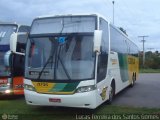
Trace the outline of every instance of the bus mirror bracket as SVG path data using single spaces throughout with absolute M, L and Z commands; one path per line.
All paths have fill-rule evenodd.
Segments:
M 11 52 L 15 53 L 16 52 L 17 44 L 17 40 L 18 34 L 17 33 L 13 33 L 10 38 L 10 48 Z
M 102 36 L 102 30 L 95 30 L 94 33 L 94 52 L 96 52 L 100 53 L 101 44 Z

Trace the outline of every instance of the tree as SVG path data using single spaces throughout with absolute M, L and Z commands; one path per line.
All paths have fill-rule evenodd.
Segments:
M 158 69 L 160 69 L 160 53 L 157 51 L 153 53 L 152 51 L 149 51 L 145 53 L 146 58 L 145 63 L 145 68 Z M 140 68 L 144 67 L 142 65 L 142 58 L 143 56 L 140 52 Z

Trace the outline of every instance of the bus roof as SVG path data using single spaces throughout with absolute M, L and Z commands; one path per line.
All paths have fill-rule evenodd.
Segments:
M 43 16 L 39 16 L 35 19 L 41 18 L 45 18 L 56 17 L 67 16 L 65 17 L 70 16 L 95 16 L 104 18 L 108 21 L 108 19 L 106 19 L 107 18 L 102 15 L 98 13 L 76 13 L 78 14 L 73 13 L 75 14 L 59 14 L 55 15 L 57 14 L 53 15 L 47 15 Z
M 117 27 L 114 25 L 110 23 L 110 25 L 120 33 L 130 41 L 139 49 L 140 48 L 136 45 L 138 44 L 136 44 L 124 33 Z
M 30 25 L 18 24 L 15 22 L 16 23 L 6 22 L 0 22 L 0 25 L 15 25 L 19 27 L 23 25 L 25 26 L 29 26 Z
M 15 23 L 13 23 L 1 22 L 0 21 L 0 25 L 19 25 Z
M 137 46 L 138 49 L 138 46 L 125 34 L 117 27 L 109 21 L 108 20 L 105 16 L 98 13 L 79 13 L 75 14 L 76 13 L 72 14 L 64 14 L 50 15 L 40 16 L 34 19 L 40 19 L 47 18 L 56 17 L 67 16 L 65 17 L 70 16 L 97 16 L 99 19 L 100 17 L 107 21 L 109 25 L 110 25 L 124 36 L 134 44 Z

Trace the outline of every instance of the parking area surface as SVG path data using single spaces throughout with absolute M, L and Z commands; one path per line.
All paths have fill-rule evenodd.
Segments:
M 129 106 L 138 107 L 155 108 L 160 108 L 160 74 L 152 74 L 148 73 L 150 74 L 141 74 L 140 73 L 139 78 L 136 82 L 134 87 L 132 88 L 129 87 L 124 90 L 117 95 L 116 96 L 113 102 L 113 105 L 120 105 Z

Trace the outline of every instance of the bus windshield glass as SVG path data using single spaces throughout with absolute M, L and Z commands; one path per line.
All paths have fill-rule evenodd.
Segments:
M 35 79 L 37 78 L 41 79 L 68 80 L 73 80 L 90 79 L 94 77 L 94 64 L 93 43 L 93 34 L 80 34 L 82 35 L 76 34 L 72 34 L 70 35 L 66 35 L 62 37 L 61 36 L 51 37 L 46 37 L 30 38 L 33 43 L 28 44 L 29 53 L 27 56 L 27 66 L 26 68 L 28 72 L 27 71 L 27 76 Z
M 32 30 L 33 36 L 31 34 L 27 44 L 26 54 L 26 58 L 25 77 L 28 78 L 38 80 L 84 80 L 93 79 L 94 77 L 94 73 L 95 55 L 93 51 L 93 39 L 95 27 L 95 17 L 94 19 L 89 17 L 85 18 L 81 17 L 74 19 L 74 17 L 69 17 L 71 18 L 58 18 L 59 22 L 58 22 L 56 17 L 56 22 L 57 24 L 53 23 L 55 24 L 51 27 L 54 29 L 47 30 L 49 29 L 44 29 L 49 32 L 47 33 L 46 33 L 42 30 L 39 29 L 43 27 L 41 26 L 47 26 L 41 23 L 39 23 L 38 27 L 38 31 L 36 31 Z M 59 23 L 64 25 L 56 25 Z M 92 23 L 91 23 L 87 21 L 92 21 Z M 64 23 L 60 22 L 63 21 Z M 42 22 L 45 23 L 45 21 Z M 34 23 L 33 26 L 34 28 Z
M 4 24 L 0 24 L 0 45 L 9 45 L 10 37 L 13 32 L 16 32 L 17 28 L 17 25 L 12 25 Z
M 10 49 L 9 45 L 10 41 L 10 37 L 13 32 L 16 32 L 17 28 L 17 25 L 7 24 L 0 24 L 0 76 L 10 76 L 10 68 L 9 64 L 5 64 L 8 62 L 9 57 L 5 58 L 5 56 L 9 50 Z

